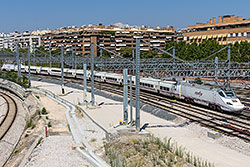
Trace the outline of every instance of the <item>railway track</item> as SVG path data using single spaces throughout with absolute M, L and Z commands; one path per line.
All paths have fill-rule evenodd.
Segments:
M 196 122 L 204 126 L 220 132 L 227 135 L 237 137 L 246 141 L 250 143 L 250 124 L 247 119 L 242 118 L 236 115 L 230 115 L 222 113 L 194 105 L 192 105 L 171 99 L 164 96 L 150 93 L 141 90 L 140 96 L 142 102 L 146 103 L 164 110 L 187 119 L 192 122 Z M 104 83 L 95 82 L 95 88 L 107 91 L 116 94 L 123 96 L 123 92 L 122 87 L 118 85 L 112 85 Z M 65 78 L 65 82 L 72 82 L 82 84 L 82 80 L 80 79 Z M 60 80 L 59 78 L 56 79 Z M 55 79 L 55 77 L 52 78 Z M 134 94 L 133 97 L 134 99 Z
M 217 131 L 219 131 L 224 134 L 240 138 L 248 142 L 250 142 L 250 125 L 248 122 L 240 120 L 236 120 L 235 118 L 232 118 L 228 115 L 211 110 L 210 110 L 184 103 L 183 102 L 169 99 L 166 98 L 168 97 L 162 97 L 162 95 L 158 95 L 142 91 L 140 94 L 140 98 L 142 102 L 146 103 L 174 114 L 185 118 L 191 121 L 191 122 L 195 122 L 199 123 L 204 126 L 208 127 Z M 102 86 L 102 90 L 103 90 L 117 94 L 121 95 L 122 97 L 123 93 L 122 88 L 118 86 L 117 89 L 113 89 L 115 88 L 113 87 L 118 85 L 112 85 L 112 87 L 108 86 L 110 84 L 106 84 L 108 85 Z M 100 83 L 98 84 L 102 84 L 104 83 Z M 135 96 L 133 93 L 133 97 Z
M 250 110 L 249 112 L 250 107 L 250 89 L 246 89 L 235 87 L 233 88 L 235 92 L 241 101 L 246 107 L 247 105 L 248 110 L 247 110 L 248 112 L 244 111 L 238 116 L 249 121 L 250 119 Z
M 0 123 L 0 140 L 2 140 L 2 139 L 6 134 L 12 125 L 16 117 L 17 113 L 17 106 L 15 100 L 10 96 L 5 93 L 1 92 L 0 91 L 0 96 L 4 99 L 7 105 L 7 109 L 6 113 L 4 117 Z

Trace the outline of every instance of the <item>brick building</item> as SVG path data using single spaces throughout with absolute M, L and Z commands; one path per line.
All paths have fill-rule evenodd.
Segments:
M 91 25 L 87 27 L 83 26 L 78 28 L 74 27 L 61 28 L 56 30 L 51 31 L 42 36 L 41 41 L 41 45 L 48 49 L 50 42 L 52 50 L 58 49 L 62 44 L 66 52 L 70 52 L 72 48 L 76 48 L 77 55 L 81 55 L 90 56 L 90 44 L 93 43 L 101 46 L 105 48 L 114 52 L 118 53 L 122 47 L 130 47 L 135 48 L 135 38 L 141 38 L 147 41 L 152 43 L 152 45 L 162 48 L 166 47 L 165 46 L 166 42 L 172 41 L 175 34 L 175 30 L 173 27 L 157 28 L 156 29 L 143 27 L 137 28 L 133 27 L 129 27 L 129 26 L 121 28 L 117 26 L 110 26 L 104 27 L 106 26 L 100 24 L 96 26 Z M 149 50 L 152 48 L 145 43 L 141 43 L 141 50 Z M 94 44 L 95 50 L 94 55 L 97 56 L 99 51 Z
M 236 41 L 240 42 L 241 41 L 246 41 L 250 42 L 250 19 L 243 19 L 243 17 L 240 17 L 232 15 L 226 15 L 222 17 L 220 15 L 218 18 L 218 22 L 215 17 L 211 19 L 206 23 L 196 23 L 198 24 L 192 26 L 188 26 L 185 32 L 184 33 L 184 39 L 187 43 L 191 43 L 195 42 L 199 43 L 205 40 L 215 40 L 219 42 L 221 44 L 235 43 Z

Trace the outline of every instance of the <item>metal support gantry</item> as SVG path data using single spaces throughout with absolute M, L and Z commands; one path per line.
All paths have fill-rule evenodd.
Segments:
M 31 84 L 30 73 L 31 75 L 30 68 L 30 61 L 31 63 L 30 56 L 30 45 L 28 45 L 28 87 L 32 86 L 31 85 Z
M 91 104 L 94 105 L 95 105 L 95 100 L 94 85 L 94 47 L 93 49 L 94 46 L 93 45 L 95 44 L 91 43 L 90 47 L 91 45 Z
M 19 47 L 17 43 L 16 45 L 16 59 L 18 71 L 18 75 L 20 78 L 21 74 L 21 64 L 20 60 Z
M 123 114 L 124 112 L 123 118 L 123 122 L 124 120 L 127 125 L 128 121 L 128 71 L 129 70 L 125 69 L 123 71 Z
M 225 85 L 229 85 L 229 79 L 242 77 L 246 78 L 250 78 L 250 62 L 243 62 L 239 63 L 235 62 L 231 62 L 229 59 L 225 60 L 219 60 L 218 58 L 218 63 L 215 62 L 215 59 L 209 60 L 213 56 L 218 53 L 224 50 L 230 48 L 227 46 L 223 48 L 202 60 L 190 61 L 184 61 L 178 60 L 175 55 L 175 51 L 173 49 L 173 54 L 168 53 L 172 55 L 172 58 L 157 58 L 141 59 L 140 62 L 141 67 L 140 68 L 141 72 L 147 75 L 152 77 L 157 78 L 169 79 L 173 77 L 190 77 L 195 78 L 199 77 L 214 78 L 217 72 L 217 78 L 220 79 L 224 78 L 225 82 Z M 135 59 L 131 58 L 124 58 L 116 56 L 116 58 L 112 58 L 94 57 L 95 66 L 99 68 L 104 71 L 121 71 L 126 68 L 131 72 L 135 70 Z M 52 55 L 50 50 L 49 56 L 44 56 L 45 53 L 40 52 L 38 49 L 36 52 L 34 46 L 29 46 L 33 49 L 33 53 L 31 57 L 31 61 L 33 64 L 39 62 L 39 64 L 45 63 L 49 60 L 51 68 L 52 62 L 55 63 L 60 64 L 60 54 L 56 55 Z M 75 64 L 73 58 L 72 60 L 72 55 L 64 55 L 64 64 L 71 66 L 84 61 L 86 65 L 90 67 L 91 65 L 91 57 L 76 57 L 77 60 Z M 11 63 L 15 62 L 18 63 L 17 58 L 17 49 L 16 53 L 12 53 L 5 51 L 0 53 L 0 61 Z M 24 55 L 28 53 L 19 53 L 20 62 L 27 62 L 28 60 L 27 56 Z M 98 46 L 102 50 L 106 48 Z M 218 64 L 218 68 L 215 68 L 215 64 Z M 167 51 L 174 48 L 173 47 L 166 50 Z M 228 56 L 231 56 L 229 52 L 228 51 Z
M 86 64 L 83 64 L 83 105 L 86 105 L 87 103 L 87 68 Z
M 61 46 L 61 82 L 62 94 L 64 94 L 65 93 L 64 88 L 64 59 L 63 46 Z
M 140 126 L 140 39 L 138 38 L 136 38 L 136 83 L 135 81 L 136 87 L 136 95 L 135 93 L 136 97 L 136 128 L 139 132 Z

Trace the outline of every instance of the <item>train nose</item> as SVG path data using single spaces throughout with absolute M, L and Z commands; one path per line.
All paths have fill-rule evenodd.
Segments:
M 242 104 L 237 104 L 239 105 L 234 105 L 232 110 L 236 112 L 238 111 L 242 111 L 243 110 L 245 106 Z

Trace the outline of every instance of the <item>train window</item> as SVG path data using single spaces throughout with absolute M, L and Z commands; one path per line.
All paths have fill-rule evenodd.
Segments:
M 166 87 L 161 86 L 160 89 L 164 90 L 169 91 L 169 89 L 170 88 Z
M 219 93 L 220 96 L 225 97 L 224 93 L 221 91 Z
M 234 97 L 235 96 L 234 92 L 230 91 L 225 91 L 226 96 L 230 97 Z

